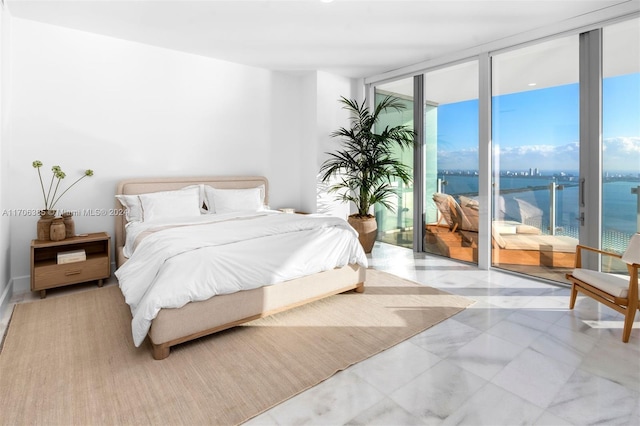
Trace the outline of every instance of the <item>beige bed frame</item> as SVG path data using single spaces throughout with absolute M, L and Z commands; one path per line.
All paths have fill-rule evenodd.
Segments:
M 220 331 L 253 320 L 336 294 L 352 290 L 363 293 L 366 269 L 358 265 L 348 265 L 344 267 L 261 288 L 213 297 L 205 301 L 192 302 L 178 309 L 162 309 L 153 321 L 148 335 L 153 351 L 153 358 L 159 360 L 168 357 L 172 346 Z M 129 195 L 179 189 L 192 184 L 204 184 L 221 189 L 237 189 L 252 188 L 265 185 L 265 203 L 268 203 L 268 182 L 266 178 L 253 176 L 223 176 L 214 177 L 133 178 L 118 183 L 116 193 Z M 127 259 L 123 254 L 126 220 L 124 215 L 118 215 L 115 222 L 116 267 L 122 265 Z M 117 208 L 121 208 L 117 200 Z

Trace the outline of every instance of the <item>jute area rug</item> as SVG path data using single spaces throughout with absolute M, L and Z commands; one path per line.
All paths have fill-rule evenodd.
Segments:
M 370 269 L 367 273 L 366 289 L 363 294 L 350 292 L 334 296 L 173 348 L 169 357 L 160 361 L 153 360 L 148 342 L 136 349 L 132 342 L 130 325 L 131 315 L 117 285 L 16 305 L 0 355 L 0 422 L 4 424 L 213 424 L 217 425 L 238 424 L 325 380 L 337 372 L 401 342 L 461 311 L 470 304 L 470 300 L 402 279 L 393 275 Z

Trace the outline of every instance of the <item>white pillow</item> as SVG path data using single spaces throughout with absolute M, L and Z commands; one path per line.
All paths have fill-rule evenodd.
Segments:
M 200 190 L 198 186 L 188 187 L 184 189 L 172 191 L 165 191 L 143 194 L 139 194 L 144 221 L 150 221 L 156 219 L 199 216 L 201 214 L 200 207 Z
M 191 188 L 173 191 L 164 191 L 138 195 L 141 203 L 144 221 L 150 221 L 155 219 L 200 216 L 200 203 L 199 188 L 196 186 Z
M 206 214 L 208 212 L 206 206 L 204 187 L 206 185 L 202 184 L 194 184 L 196 185 L 190 185 L 180 189 L 182 190 L 186 190 L 196 188 L 198 188 L 199 194 L 199 205 L 200 211 L 202 214 Z
M 210 213 L 215 213 L 219 214 L 237 211 L 260 211 L 264 209 L 264 201 L 265 185 L 253 188 L 243 189 L 218 189 L 205 185 L 205 194 L 208 208 Z
M 121 204 L 125 209 L 125 217 L 128 222 L 143 222 L 143 217 L 141 204 L 138 195 L 124 195 L 120 194 L 115 196 Z
M 142 222 L 150 219 L 144 215 L 142 203 L 140 197 L 155 194 L 157 198 L 159 194 L 169 194 L 181 191 L 189 190 L 192 191 L 197 190 L 198 194 L 198 204 L 200 213 L 205 213 L 208 211 L 203 207 L 205 202 L 204 189 L 204 184 L 197 184 L 184 187 L 179 190 L 171 191 L 164 191 L 144 194 L 128 195 L 120 194 L 115 196 L 125 209 L 125 217 L 128 222 Z M 163 216 L 166 217 L 179 217 L 177 216 Z

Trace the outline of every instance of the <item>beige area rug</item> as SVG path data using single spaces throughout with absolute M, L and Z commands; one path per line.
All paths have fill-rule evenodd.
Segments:
M 325 380 L 337 372 L 386 349 L 452 316 L 472 303 L 468 299 L 416 284 L 389 274 L 369 269 L 365 293 L 344 293 L 188 343 L 174 347 L 169 357 L 160 361 L 153 360 L 147 340 L 139 349 L 133 346 L 130 325 L 131 315 L 117 285 L 34 302 L 16 305 L 0 356 L 0 422 L 4 424 L 72 424 L 79 425 L 114 424 L 238 424 Z

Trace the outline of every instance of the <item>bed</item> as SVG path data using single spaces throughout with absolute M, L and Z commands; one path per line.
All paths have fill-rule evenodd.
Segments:
M 211 334 L 262 317 L 332 295 L 353 290 L 363 293 L 366 274 L 367 260 L 354 232 L 342 219 L 308 215 L 286 214 L 261 207 L 254 211 L 253 205 L 258 202 L 268 206 L 268 181 L 265 177 L 248 176 L 232 177 L 133 178 L 119 182 L 116 191 L 116 206 L 127 213 L 115 215 L 116 277 L 132 312 L 132 333 L 137 347 L 147 336 L 151 344 L 153 358 L 159 360 L 168 357 L 172 346 Z M 192 208 L 197 193 L 199 216 Z M 189 208 L 183 211 L 175 206 L 185 206 L 188 192 Z M 163 209 L 172 209 L 168 218 L 162 215 Z M 236 205 L 241 201 L 242 211 Z

